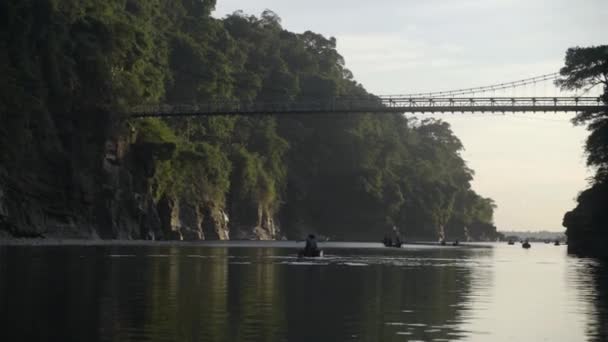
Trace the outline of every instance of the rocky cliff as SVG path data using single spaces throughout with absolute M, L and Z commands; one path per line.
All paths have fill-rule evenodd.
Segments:
M 166 194 L 156 201 L 151 192 L 151 178 L 154 174 L 154 159 L 150 151 L 171 146 L 151 146 L 137 142 L 137 132 L 132 128 L 120 130 L 114 138 L 106 140 L 99 156 L 99 171 L 96 175 L 86 174 L 84 169 L 69 173 L 53 171 L 53 167 L 64 168 L 51 158 L 35 159 L 34 169 L 21 172 L 0 167 L 0 238 L 20 237 L 51 238 L 177 240 L 193 241 L 200 240 L 228 240 L 233 236 L 242 239 L 276 239 L 280 234 L 272 214 L 260 208 L 258 215 L 247 222 L 242 220 L 236 225 L 232 225 L 222 203 L 204 202 L 194 202 Z

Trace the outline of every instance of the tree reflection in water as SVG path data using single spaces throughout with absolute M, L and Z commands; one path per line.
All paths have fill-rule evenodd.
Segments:
M 505 278 L 494 273 L 510 265 L 496 268 L 494 250 L 447 249 L 409 250 L 327 250 L 329 256 L 320 260 L 297 261 L 295 250 L 275 248 L 244 248 L 179 246 L 65 247 L 0 247 L 0 340 L 125 341 L 350 341 L 455 340 L 470 339 L 474 329 L 492 330 L 492 326 L 483 315 L 499 279 Z M 568 279 L 556 288 L 573 294 L 574 301 L 582 304 L 575 317 L 587 322 L 587 331 L 578 332 L 580 339 L 606 340 L 607 295 L 606 264 L 574 260 L 567 264 Z M 513 248 L 506 251 L 523 263 L 531 256 Z M 504 331 L 497 329 L 492 337 L 501 338 Z M 495 302 L 492 310 L 501 310 L 500 302 Z

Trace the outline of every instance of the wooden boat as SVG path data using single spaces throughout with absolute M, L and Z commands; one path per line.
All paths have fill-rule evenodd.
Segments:
M 310 258 L 319 257 L 323 257 L 324 253 L 323 254 L 323 250 L 317 249 L 318 250 L 308 251 L 307 251 L 303 249 L 298 252 L 298 257 L 301 258 L 305 257 Z
M 403 241 L 399 240 L 401 239 L 396 239 L 393 243 L 393 241 L 391 238 L 387 237 L 385 237 L 382 242 L 384 245 L 386 247 L 401 248 L 402 244 L 403 246 Z

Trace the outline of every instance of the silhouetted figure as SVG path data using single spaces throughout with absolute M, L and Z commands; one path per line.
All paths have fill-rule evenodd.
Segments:
M 403 243 L 400 238 L 400 236 L 397 236 L 395 240 L 395 242 L 393 246 L 399 248 L 401 247 Z
M 302 250 L 297 254 L 301 257 L 317 257 L 322 256 L 322 252 L 318 247 L 316 238 L 314 234 L 310 234 L 306 239 L 306 242 L 304 250 Z
M 393 232 L 394 238 L 395 236 L 394 243 L 392 243 L 393 248 L 394 247 L 400 248 L 403 243 L 401 238 L 401 234 L 399 230 L 396 226 L 393 226 L 392 230 Z
M 389 247 L 392 246 L 392 241 L 390 237 L 386 234 L 385 235 L 382 241 L 385 246 L 385 247 Z
M 314 234 L 309 234 L 306 240 L 305 251 L 306 252 L 312 252 L 318 250 L 316 238 Z

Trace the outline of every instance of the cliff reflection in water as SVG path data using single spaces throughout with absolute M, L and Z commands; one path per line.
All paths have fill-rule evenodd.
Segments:
M 472 341 L 516 339 L 529 333 L 559 341 L 570 339 L 600 341 L 606 339 L 606 269 L 604 264 L 584 259 L 568 258 L 564 249 L 536 245 L 530 252 L 500 245 L 493 249 L 465 248 L 399 250 L 350 248 L 327 250 L 329 257 L 317 260 L 297 261 L 294 249 L 179 246 L 49 247 L 6 247 L 0 247 L 0 340 L 115 341 L 342 341 L 463 340 Z M 547 308 L 543 313 L 532 310 L 539 305 Z M 531 317 L 541 321 L 520 325 Z
M 0 266 L 0 296 L 2 323 L 1 335 L 26 341 L 43 340 L 85 340 L 154 341 L 185 340 L 199 341 L 276 340 L 397 340 L 402 335 L 418 338 L 445 338 L 458 336 L 457 324 L 467 296 L 472 268 L 450 265 L 440 265 L 428 260 L 405 258 L 401 255 L 380 255 L 376 252 L 362 251 L 346 251 L 358 257 L 338 256 L 313 264 L 299 263 L 291 255 L 293 250 L 268 248 L 86 247 L 2 247 Z

